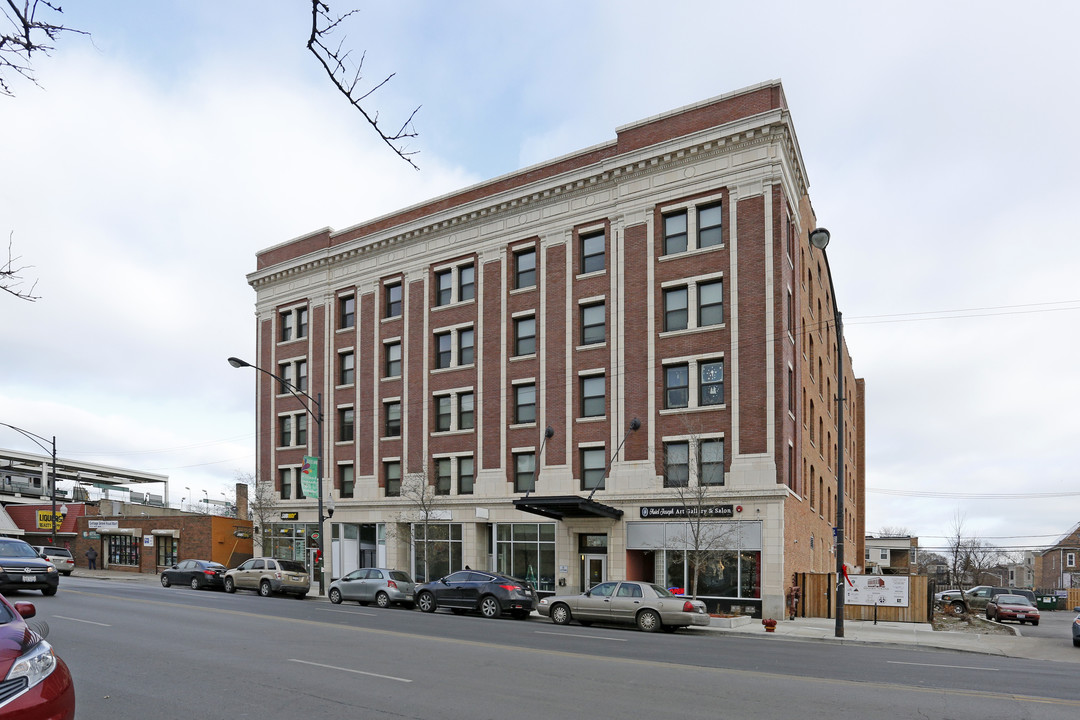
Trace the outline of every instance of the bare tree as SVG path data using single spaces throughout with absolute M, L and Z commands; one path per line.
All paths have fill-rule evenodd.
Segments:
M 6 23 L 0 36 L 0 94 L 11 97 L 15 95 L 6 78 L 16 75 L 37 85 L 32 59 L 37 54 L 48 55 L 54 48 L 55 41 L 63 33 L 88 34 L 83 31 L 67 27 L 59 23 L 58 16 L 64 12 L 59 5 L 47 0 L 3 0 L 2 8 Z
M 0 289 L 18 298 L 32 302 L 40 298 L 33 294 L 37 283 L 36 279 L 28 290 L 22 289 L 23 281 L 22 272 L 33 266 L 21 265 L 19 263 L 21 258 L 13 256 L 12 251 L 13 240 L 9 236 L 8 256 L 6 261 L 0 268 Z
M 696 600 L 701 576 L 704 570 L 723 571 L 727 562 L 738 562 L 736 542 L 738 530 L 736 524 L 716 521 L 724 516 L 724 506 L 720 505 L 724 474 L 723 443 L 719 440 L 703 439 L 698 432 L 691 432 L 685 442 L 666 444 L 664 454 L 667 483 L 674 491 L 684 528 L 681 536 L 674 538 L 678 548 L 667 548 L 677 558 L 684 557 L 690 569 L 690 596 Z
M 267 529 L 276 519 L 278 504 L 278 497 L 273 481 L 259 482 L 254 473 L 238 471 L 235 476 L 236 481 L 246 483 L 249 487 L 248 504 L 249 519 L 253 520 L 253 543 L 256 548 L 261 548 L 261 555 L 271 555 L 270 538 Z
M 897 538 L 912 537 L 911 533 L 906 527 L 884 526 L 878 531 L 878 536 L 882 538 Z
M 418 471 L 406 474 L 401 480 L 400 497 L 408 504 L 409 508 L 398 515 L 399 530 L 391 532 L 400 540 L 405 541 L 410 550 L 410 555 L 416 558 L 418 576 L 421 570 L 424 582 L 432 580 L 430 571 L 433 560 L 437 557 L 438 538 L 434 537 L 432 526 L 437 521 L 444 521 L 446 513 L 443 496 L 437 493 L 437 479 L 431 476 L 431 468 L 425 464 Z
M 964 517 L 957 511 L 947 540 L 951 579 L 954 584 L 961 589 L 984 580 L 991 570 L 999 565 L 1002 557 L 1000 549 L 980 539 L 976 535 L 966 533 Z
M 331 17 L 328 4 L 319 0 L 312 0 L 312 24 L 307 46 L 323 68 L 334 85 L 363 116 L 384 142 L 400 157 L 418 170 L 412 158 L 418 152 L 407 150 L 407 141 L 418 136 L 412 124 L 419 107 L 414 110 L 396 131 L 387 131 L 380 125 L 379 112 L 366 109 L 365 104 L 372 94 L 385 85 L 394 77 L 393 73 L 371 86 L 362 85 L 363 77 L 362 71 L 366 53 L 361 54 L 358 61 L 353 63 L 351 50 L 343 50 L 344 40 L 335 44 L 331 39 L 335 32 L 342 27 L 346 20 L 360 11 L 354 10 L 336 18 Z

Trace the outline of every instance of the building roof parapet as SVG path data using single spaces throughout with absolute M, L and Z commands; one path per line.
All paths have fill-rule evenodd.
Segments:
M 738 117 L 718 126 L 694 129 L 689 133 L 666 137 L 639 148 L 613 154 L 604 150 L 618 146 L 620 141 L 597 146 L 539 165 L 336 232 L 327 227 L 270 248 L 259 254 L 260 264 L 277 253 L 280 258 L 248 275 L 248 282 L 255 288 L 295 275 L 302 274 L 409 240 L 490 221 L 497 216 L 530 206 L 549 204 L 622 183 L 645 172 L 658 172 L 708 157 L 740 152 L 748 148 L 780 140 L 791 158 L 800 192 L 805 193 L 806 186 L 801 157 L 787 108 L 772 108 L 756 114 Z M 641 128 L 679 116 L 678 110 L 625 127 Z M 502 182 L 538 175 L 524 184 L 497 189 Z M 557 175 L 546 174 L 541 170 L 564 164 L 569 167 Z M 592 162 L 572 167 L 573 159 L 593 155 Z M 695 109 L 717 102 L 717 98 L 688 107 Z M 745 94 L 741 91 L 718 97 L 723 100 Z M 691 143 L 686 142 L 688 135 L 697 135 Z M 773 87 L 769 83 L 751 89 Z M 457 204 L 447 204 L 454 199 L 462 200 Z

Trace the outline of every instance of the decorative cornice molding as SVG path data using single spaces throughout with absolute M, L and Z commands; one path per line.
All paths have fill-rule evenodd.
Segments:
M 549 207 L 553 202 L 579 198 L 603 189 L 611 189 L 644 175 L 662 172 L 722 156 L 735 154 L 751 148 L 777 143 L 778 138 L 787 156 L 796 160 L 790 164 L 796 174 L 799 191 L 805 195 L 806 185 L 796 146 L 787 116 L 785 112 L 765 124 L 749 128 L 733 128 L 729 136 L 701 140 L 687 147 L 656 152 L 653 156 L 629 161 L 612 158 L 614 167 L 605 167 L 589 176 L 560 182 L 482 207 L 473 207 L 457 215 L 389 235 L 363 237 L 323 250 L 301 263 L 249 274 L 249 284 L 257 290 L 292 276 L 308 273 L 323 267 L 337 265 L 418 238 L 430 237 L 446 230 L 465 230 L 524 209 Z

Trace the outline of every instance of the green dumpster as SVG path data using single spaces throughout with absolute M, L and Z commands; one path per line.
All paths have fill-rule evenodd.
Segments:
M 1038 596 L 1036 605 L 1039 610 L 1055 610 L 1057 606 L 1057 597 L 1052 595 L 1045 595 L 1043 596 Z

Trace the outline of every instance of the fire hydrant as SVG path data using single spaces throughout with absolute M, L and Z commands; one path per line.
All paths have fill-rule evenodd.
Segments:
M 775 632 L 777 621 L 774 619 L 768 618 L 770 619 L 763 619 L 762 622 L 766 632 Z

